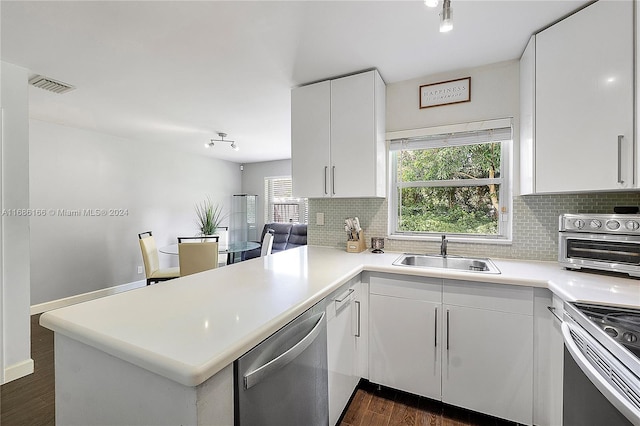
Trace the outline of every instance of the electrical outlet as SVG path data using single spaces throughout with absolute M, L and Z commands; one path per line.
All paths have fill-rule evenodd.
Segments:
M 143 272 L 143 268 L 142 266 L 138 266 L 137 268 L 137 272 L 138 274 L 142 274 Z
M 316 225 L 320 226 L 324 226 L 324 213 L 318 212 L 316 214 Z

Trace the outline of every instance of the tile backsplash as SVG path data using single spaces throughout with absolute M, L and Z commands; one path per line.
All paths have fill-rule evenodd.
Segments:
M 592 194 L 573 194 L 516 196 L 513 201 L 513 218 L 512 245 L 459 243 L 455 242 L 449 243 L 449 253 L 459 255 L 538 260 L 557 260 L 557 249 L 558 216 L 563 213 L 613 213 L 613 206 L 640 206 L 640 193 L 596 193 Z M 309 199 L 309 215 L 308 244 L 342 248 L 346 248 L 346 235 L 344 231 L 344 218 L 358 216 L 364 230 L 367 246 L 370 247 L 370 237 L 385 237 L 385 250 L 403 252 L 433 253 L 439 251 L 439 242 L 421 242 L 387 239 L 387 203 L 386 199 Z M 324 226 L 316 225 L 316 213 L 324 213 Z

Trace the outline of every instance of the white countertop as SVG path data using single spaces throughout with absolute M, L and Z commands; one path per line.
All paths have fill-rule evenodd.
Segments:
M 489 274 L 398 266 L 391 266 L 400 253 L 373 254 L 368 251 L 356 254 L 328 247 L 307 246 L 236 264 L 47 312 L 41 316 L 40 323 L 45 327 L 187 386 L 199 385 L 363 270 L 548 288 L 565 300 L 579 300 L 640 307 L 640 280 L 564 270 L 555 262 L 538 262 L 492 259 L 502 274 Z

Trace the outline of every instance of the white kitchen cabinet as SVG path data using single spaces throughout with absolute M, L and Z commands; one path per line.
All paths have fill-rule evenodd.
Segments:
M 359 378 L 369 379 L 369 284 L 364 279 L 351 287 L 355 289 L 354 298 L 354 321 L 353 326 L 356 331 L 356 348 L 357 374 Z
M 476 411 L 525 424 L 533 424 L 533 308 L 534 304 L 533 289 L 529 287 L 433 278 L 371 274 L 369 281 L 370 288 L 369 331 L 369 363 L 370 381 Z
M 546 288 L 534 288 L 534 369 L 533 424 L 540 426 L 562 425 L 563 369 L 564 343 L 561 330 L 561 320 L 557 317 L 563 317 L 563 301 Z
M 520 195 L 532 194 L 535 193 L 535 96 L 535 49 L 536 35 L 533 35 L 530 39 L 523 54 L 520 59 L 520 139 L 519 143 L 520 157 Z
M 376 70 L 366 72 L 293 89 L 291 97 L 292 143 L 292 183 L 294 196 L 314 198 L 327 197 L 385 197 L 385 184 L 386 158 L 384 137 L 385 127 L 385 84 Z
M 535 128 L 528 130 L 525 125 L 521 136 L 525 149 L 521 151 L 525 171 L 531 165 L 530 182 L 522 181 L 522 193 L 551 193 L 625 189 L 638 188 L 634 158 L 634 86 L 633 5 L 631 0 L 618 1 L 598 1 L 537 34 L 535 38 L 535 115 Z M 523 73 L 527 79 L 531 78 L 531 65 L 530 52 L 525 52 Z M 525 120 L 530 99 L 525 95 L 521 102 L 525 107 Z M 526 147 L 528 136 L 535 136 L 532 150 Z M 530 84 L 524 81 L 525 92 L 532 92 Z
M 331 133 L 330 125 L 331 119 L 331 103 L 330 80 L 294 89 L 291 94 L 291 114 L 292 142 L 291 146 L 292 158 L 292 177 L 293 193 L 300 196 L 311 197 L 318 197 L 329 196 L 329 186 L 328 176 L 331 159 L 330 153 Z
M 440 400 L 441 388 L 441 299 L 442 280 L 426 278 L 382 276 L 370 277 L 369 342 L 369 374 L 372 382 L 408 392 Z
M 358 299 L 361 292 L 359 278 L 341 287 L 341 289 L 329 296 L 326 309 L 327 319 L 327 355 L 329 402 L 329 415 L 330 425 L 335 425 L 338 421 L 361 377 L 360 372 L 358 349 L 359 338 L 361 334 L 360 303 Z
M 525 424 L 532 424 L 533 396 L 533 288 L 526 287 L 448 280 L 443 281 L 443 314 L 444 340 L 442 360 L 442 402 Z

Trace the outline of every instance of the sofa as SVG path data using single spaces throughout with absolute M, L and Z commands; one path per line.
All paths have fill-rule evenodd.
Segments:
M 268 223 L 270 224 L 265 224 L 259 242 L 262 242 L 265 234 L 271 230 L 274 236 L 272 249 L 272 253 L 276 253 L 285 250 L 305 245 L 307 245 L 307 224 L 279 223 Z M 242 260 L 246 260 L 258 257 L 261 255 L 261 248 L 257 248 L 243 253 Z

